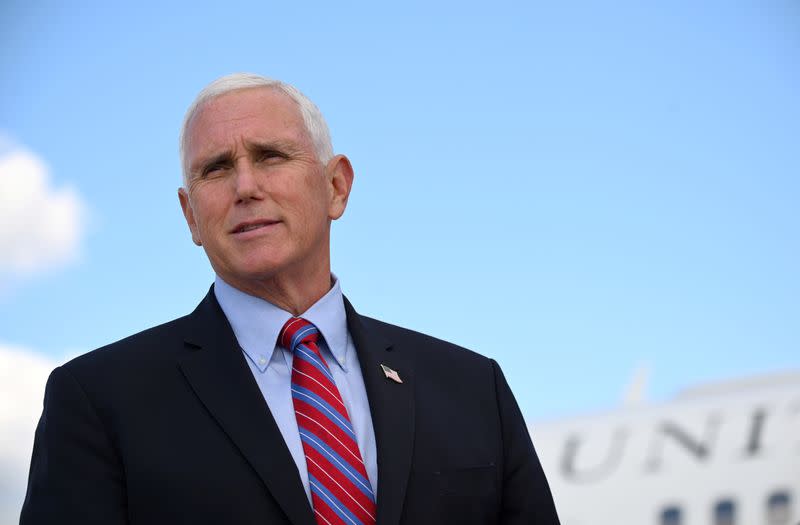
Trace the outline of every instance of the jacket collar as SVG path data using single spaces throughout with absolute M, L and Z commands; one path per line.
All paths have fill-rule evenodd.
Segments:
M 356 347 L 368 397 L 376 440 L 378 470 L 377 521 L 378 525 L 395 525 L 400 521 L 412 461 L 414 428 L 414 400 L 413 363 L 410 355 L 393 345 L 380 330 L 379 323 L 359 315 L 345 297 L 348 326 Z M 381 364 L 398 373 L 403 383 L 398 383 L 388 378 Z
M 295 525 L 316 525 L 295 464 L 254 378 L 247 365 L 231 328 L 215 297 L 213 287 L 188 319 L 184 339 L 188 352 L 180 358 L 179 366 L 198 398 L 258 474 L 291 523 Z

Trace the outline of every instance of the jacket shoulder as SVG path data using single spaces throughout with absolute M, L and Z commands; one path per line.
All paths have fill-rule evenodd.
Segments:
M 164 360 L 175 356 L 182 347 L 188 316 L 184 316 L 157 326 L 146 329 L 140 332 L 88 352 L 69 361 L 62 366 L 75 375 L 81 375 L 106 372 L 118 368 L 136 368 L 144 363 Z
M 363 322 L 369 327 L 384 335 L 393 345 L 397 346 L 403 351 L 412 352 L 417 359 L 422 358 L 428 363 L 441 361 L 447 363 L 452 363 L 455 359 L 461 364 L 471 364 L 477 366 L 484 367 L 490 364 L 490 359 L 474 351 L 450 342 L 413 330 L 368 317 L 362 316 Z

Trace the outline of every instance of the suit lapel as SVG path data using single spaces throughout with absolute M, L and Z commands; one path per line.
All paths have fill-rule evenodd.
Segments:
M 185 340 L 189 351 L 180 361 L 180 367 L 195 393 L 261 478 L 291 522 L 296 525 L 316 525 L 295 464 L 277 426 L 247 365 L 231 328 L 214 295 L 213 288 L 190 317 Z
M 384 336 L 366 324 L 345 297 L 348 327 L 356 347 L 364 379 L 376 439 L 378 471 L 377 525 L 395 525 L 400 522 L 411 465 L 414 430 L 414 398 L 412 366 L 410 356 L 394 348 Z M 398 372 L 403 382 L 399 384 L 387 378 L 381 367 L 381 363 Z

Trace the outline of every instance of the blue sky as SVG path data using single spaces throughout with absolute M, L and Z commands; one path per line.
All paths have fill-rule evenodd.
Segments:
M 71 252 L 32 271 L 0 265 L 0 341 L 54 359 L 86 351 L 192 310 L 214 278 L 203 252 L 192 244 L 175 196 L 180 182 L 177 137 L 184 110 L 204 84 L 227 72 L 252 71 L 293 83 L 319 104 L 331 127 L 335 150 L 349 155 L 357 174 L 346 216 L 334 225 L 333 266 L 347 294 L 360 312 L 451 340 L 499 360 L 528 419 L 553 418 L 615 407 L 635 369 L 650 367 L 649 397 L 662 400 L 689 384 L 800 367 L 800 57 L 800 5 L 789 0 L 772 2 L 570 3 L 318 3 L 226 2 L 208 9 L 194 3 L 140 2 L 126 8 L 103 2 L 3 2 L 0 11 L 0 157 L 25 150 L 46 164 L 50 193 L 71 189 L 82 211 Z M 29 235 L 19 215 L 0 214 L 4 243 Z M 3 192 L 19 186 L 6 180 Z

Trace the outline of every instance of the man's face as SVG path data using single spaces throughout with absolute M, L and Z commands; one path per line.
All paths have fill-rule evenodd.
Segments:
M 194 241 L 203 246 L 214 269 L 226 282 L 246 291 L 256 283 L 277 279 L 306 279 L 322 275 L 329 280 L 329 239 L 330 221 L 339 217 L 344 211 L 352 180 L 352 171 L 346 158 L 338 155 L 325 166 L 318 160 L 297 105 L 283 93 L 269 88 L 251 88 L 228 93 L 205 102 L 188 126 L 185 153 L 189 171 L 187 191 L 179 190 L 179 198 Z

